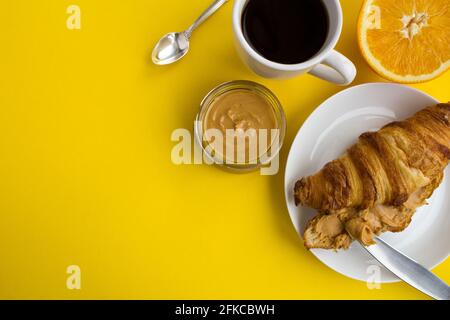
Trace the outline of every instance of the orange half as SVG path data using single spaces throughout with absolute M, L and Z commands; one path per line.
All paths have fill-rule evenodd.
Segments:
M 414 83 L 427 81 L 437 77 L 450 68 L 450 0 L 365 0 L 360 15 L 358 26 L 358 40 L 361 51 L 367 62 L 378 74 L 392 81 L 403 83 Z

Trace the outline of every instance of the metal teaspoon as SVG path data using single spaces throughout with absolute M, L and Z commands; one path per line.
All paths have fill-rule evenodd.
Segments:
M 161 38 L 153 50 L 152 57 L 153 62 L 158 65 L 165 65 L 173 63 L 179 60 L 186 55 L 189 49 L 189 42 L 192 32 L 201 24 L 220 8 L 220 7 L 229 0 L 217 0 L 212 3 L 196 21 L 186 30 L 182 32 L 176 32 L 170 33 Z

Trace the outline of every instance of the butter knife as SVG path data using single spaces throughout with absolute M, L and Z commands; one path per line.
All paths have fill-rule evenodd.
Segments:
M 450 287 L 426 268 L 397 250 L 378 237 L 375 237 L 376 243 L 377 244 L 367 247 L 361 244 L 371 255 L 385 267 L 399 278 L 413 287 L 435 299 L 440 300 L 450 300 Z

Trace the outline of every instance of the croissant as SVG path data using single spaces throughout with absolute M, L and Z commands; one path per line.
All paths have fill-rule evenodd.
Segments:
M 423 205 L 442 181 L 445 168 L 450 160 L 450 104 L 439 104 L 424 109 L 405 121 L 390 123 L 377 132 L 368 132 L 361 135 L 357 143 L 350 148 L 342 157 L 327 164 L 316 174 L 297 181 L 294 191 L 296 205 L 303 205 L 319 210 L 319 215 L 310 221 L 304 234 L 306 248 L 347 249 L 355 238 L 365 245 L 370 245 L 374 243 L 373 237 L 385 231 L 398 232 L 403 231 L 410 223 L 413 215 L 417 208 Z

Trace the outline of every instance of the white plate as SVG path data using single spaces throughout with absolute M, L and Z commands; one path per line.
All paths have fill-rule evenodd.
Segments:
M 294 140 L 288 157 L 285 176 L 285 190 L 287 205 L 291 219 L 297 232 L 302 235 L 307 223 L 317 213 L 313 209 L 295 206 L 293 192 L 295 182 L 300 178 L 313 174 L 318 171 L 328 162 L 342 155 L 357 139 L 362 132 L 378 130 L 384 125 L 395 120 L 402 120 L 412 115 L 423 108 L 438 103 L 435 99 L 425 93 L 406 86 L 386 83 L 371 83 L 350 88 L 341 92 L 330 98 L 317 108 L 305 122 Z M 446 196 L 450 193 L 449 168 L 447 168 L 444 181 L 429 200 L 430 204 L 419 209 L 416 213 L 410 226 L 402 233 L 384 233 L 382 238 L 399 250 L 428 268 L 432 268 L 444 261 L 450 253 L 450 197 Z M 311 250 L 316 257 L 332 269 L 351 278 L 366 281 L 373 273 L 373 265 L 380 265 L 358 244 L 354 243 L 348 250 L 334 251 L 318 249 Z M 382 267 L 379 282 L 385 283 L 400 281 L 397 277 Z

